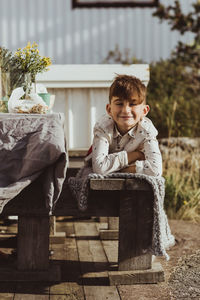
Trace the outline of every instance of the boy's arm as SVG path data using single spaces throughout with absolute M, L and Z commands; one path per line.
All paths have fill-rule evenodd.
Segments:
M 136 151 L 129 152 L 127 153 L 128 157 L 128 160 L 129 166 L 120 170 L 120 172 L 125 173 L 136 173 L 136 168 L 135 164 L 132 163 L 134 163 L 138 160 L 145 160 L 145 158 L 144 153 L 138 150 L 134 150 Z
M 92 160 L 93 172 L 104 175 L 114 172 L 119 171 L 121 172 L 138 173 L 154 176 L 162 176 L 162 159 L 157 140 L 155 136 L 150 137 L 145 139 L 144 140 L 139 150 L 134 151 L 127 153 L 126 151 L 122 151 L 110 154 L 109 153 L 109 138 L 103 131 L 99 130 L 95 130 L 95 133 L 93 143 Z
M 144 139 L 141 150 L 144 154 L 145 158 L 145 160 L 137 160 L 135 163 L 136 173 L 140 173 L 148 175 L 157 177 L 162 175 L 162 158 L 158 143 L 158 142 L 155 136 L 148 136 L 150 137 Z
M 136 173 L 136 166 L 134 165 L 130 165 L 132 166 L 129 166 L 120 170 L 121 173 Z
M 93 172 L 104 175 L 121 170 L 129 165 L 128 160 L 128 156 L 126 151 L 122 151 L 114 153 L 109 154 L 109 139 L 108 135 L 101 130 L 99 129 L 94 131 L 93 147 L 92 154 L 92 162 Z
M 129 165 L 132 163 L 133 163 L 138 160 L 145 160 L 145 158 L 144 153 L 138 150 L 134 150 L 136 151 L 129 152 L 127 153 L 128 157 L 128 161 Z

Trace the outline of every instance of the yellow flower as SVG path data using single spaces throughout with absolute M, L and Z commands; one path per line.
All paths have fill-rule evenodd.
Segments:
M 183 205 L 185 205 L 189 204 L 188 203 L 185 199 L 183 203 L 185 204 Z
M 32 47 L 33 48 L 37 48 L 38 46 L 39 45 L 35 42 L 33 42 Z
M 20 48 L 16 51 L 15 55 L 17 59 L 19 68 L 22 72 L 23 73 L 31 73 L 32 78 L 34 78 L 37 73 L 40 73 L 48 70 L 47 67 L 52 64 L 51 63 L 51 59 L 48 57 L 43 56 L 45 57 L 40 56 L 37 43 L 35 42 L 32 43 L 28 42 L 26 46 L 22 49 Z
M 31 48 L 31 44 L 32 43 L 28 42 L 26 47 L 24 48 L 29 49 Z

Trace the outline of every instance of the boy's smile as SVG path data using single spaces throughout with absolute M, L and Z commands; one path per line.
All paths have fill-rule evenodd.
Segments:
M 123 136 L 126 133 L 132 128 L 145 116 L 146 116 L 149 110 L 149 106 L 145 104 L 143 103 L 145 102 L 139 103 L 141 102 L 138 96 L 137 92 L 135 92 L 132 97 L 131 99 L 122 99 L 117 96 L 113 96 L 110 104 L 107 104 L 106 108 L 107 112 L 113 119 L 116 124 L 119 131 Z

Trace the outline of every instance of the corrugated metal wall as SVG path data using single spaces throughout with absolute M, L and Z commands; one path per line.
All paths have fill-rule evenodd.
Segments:
M 109 50 L 113 50 L 117 44 L 122 52 L 126 49 L 130 49 L 130 57 L 134 56 L 148 63 L 163 58 L 167 58 L 179 39 L 180 37 L 179 33 L 170 31 L 169 27 L 166 22 L 160 24 L 159 20 L 151 15 L 154 9 L 150 8 L 137 8 L 81 9 L 72 9 L 70 0 L 0 0 L 0 45 L 15 51 L 19 47 L 24 47 L 28 41 L 37 41 L 41 54 L 52 57 L 53 63 L 60 64 L 101 63 L 107 55 Z M 185 11 L 189 11 L 194 0 L 179 0 L 183 6 Z M 172 0 L 159 0 L 166 5 L 175 2 Z M 188 42 L 193 38 L 188 35 L 182 38 Z

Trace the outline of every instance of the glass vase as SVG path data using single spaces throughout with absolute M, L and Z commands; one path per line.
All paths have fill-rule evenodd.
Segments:
M 0 69 L 0 112 L 8 113 L 8 100 L 10 96 L 11 92 L 10 77 L 10 73 L 8 72 L 3 72 L 1 68 Z
M 28 99 L 31 92 L 32 86 L 32 77 L 30 73 L 25 73 L 23 77 L 23 83 L 22 85 L 25 93 L 24 98 L 27 99 Z

